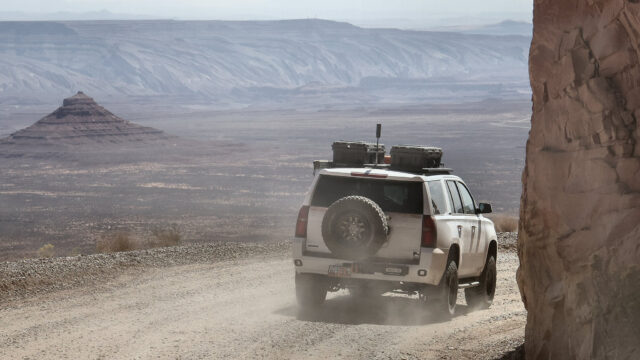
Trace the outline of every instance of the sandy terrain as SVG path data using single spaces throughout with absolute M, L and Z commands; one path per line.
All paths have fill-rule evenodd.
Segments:
M 315 313 L 303 314 L 298 311 L 294 298 L 293 267 L 285 249 L 266 257 L 245 256 L 231 260 L 215 260 L 184 265 L 140 267 L 121 272 L 110 280 L 5 302 L 0 309 L 0 358 L 67 358 L 71 359 L 124 358 L 260 358 L 431 359 L 492 359 L 501 357 L 522 343 L 526 313 L 520 300 L 515 281 L 516 253 L 503 248 L 498 258 L 498 287 L 495 303 L 489 310 L 473 311 L 466 307 L 463 297 L 458 300 L 458 315 L 451 321 L 441 322 L 410 297 L 389 295 L 360 304 L 343 292 L 331 294 L 324 307 Z

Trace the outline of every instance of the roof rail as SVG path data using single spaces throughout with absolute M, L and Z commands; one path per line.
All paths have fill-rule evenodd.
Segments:
M 352 164 L 337 164 L 332 161 L 328 160 L 317 160 L 313 161 L 314 167 L 313 174 L 315 175 L 316 171 L 323 169 L 340 168 L 344 168 L 361 167 L 375 169 L 380 169 L 396 171 L 410 173 L 420 175 L 445 175 L 453 173 L 453 169 L 444 167 L 443 168 L 444 164 L 441 164 L 441 167 L 433 168 L 423 168 L 419 171 L 414 171 L 399 169 L 391 169 L 389 164 L 364 164 L 360 165 Z

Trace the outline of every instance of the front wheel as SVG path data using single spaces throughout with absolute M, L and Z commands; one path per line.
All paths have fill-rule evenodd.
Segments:
M 295 280 L 296 296 L 299 307 L 307 309 L 314 308 L 320 306 L 325 301 L 328 288 L 328 283 L 326 276 L 314 274 L 301 274 L 295 273 Z
M 478 287 L 465 289 L 465 296 L 467 304 L 472 308 L 485 309 L 489 308 L 492 304 L 495 295 L 497 274 L 495 257 L 493 255 L 488 258 L 480 278 L 480 283 Z

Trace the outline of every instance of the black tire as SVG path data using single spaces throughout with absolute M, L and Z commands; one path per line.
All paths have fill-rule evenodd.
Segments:
M 434 300 L 434 304 L 439 313 L 445 317 L 452 317 L 455 313 L 458 291 L 458 279 L 457 266 L 455 262 L 450 259 L 438 289 L 438 294 Z
M 373 200 L 360 196 L 347 196 L 336 201 L 327 209 L 322 222 L 322 234 L 325 244 L 333 254 L 340 258 L 354 260 L 362 260 L 373 256 L 387 240 L 388 228 L 387 220 L 381 208 Z
M 486 309 L 491 306 L 494 298 L 496 286 L 497 273 L 495 256 L 491 255 L 487 261 L 479 280 L 480 284 L 478 287 L 470 288 L 465 289 L 465 298 L 468 306 L 472 308 L 481 309 Z
M 323 304 L 326 298 L 329 283 L 325 276 L 313 274 L 299 274 L 295 273 L 295 280 L 296 296 L 299 307 L 306 309 L 315 308 Z

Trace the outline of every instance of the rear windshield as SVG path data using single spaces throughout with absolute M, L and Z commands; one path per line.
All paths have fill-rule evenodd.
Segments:
M 342 197 L 355 195 L 367 197 L 375 202 L 381 207 L 384 212 L 395 212 L 419 214 L 423 214 L 423 189 L 422 182 L 413 182 L 373 179 L 321 175 L 318 181 L 311 203 L 312 206 L 324 207 L 328 207 L 334 202 Z

